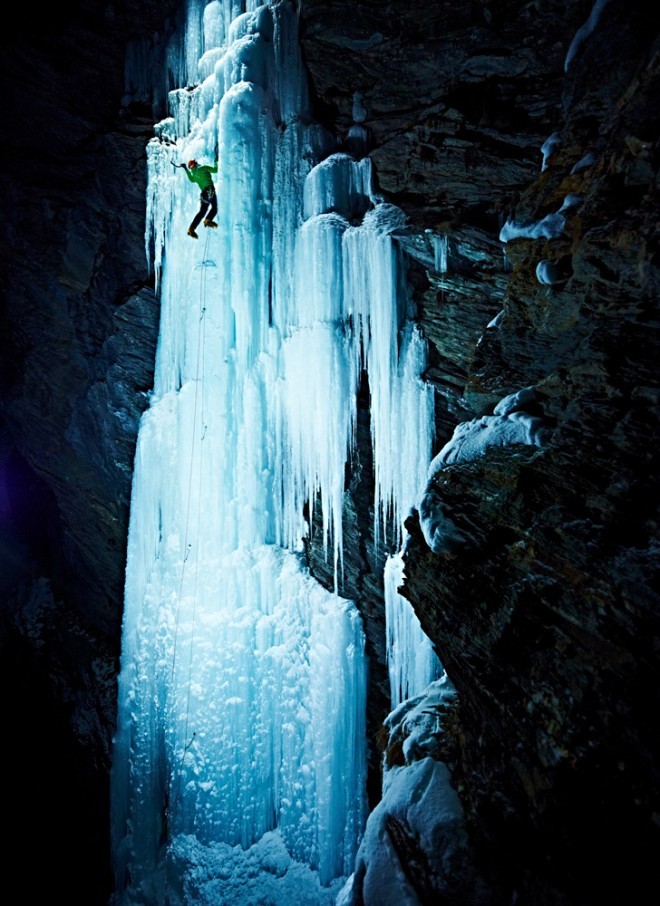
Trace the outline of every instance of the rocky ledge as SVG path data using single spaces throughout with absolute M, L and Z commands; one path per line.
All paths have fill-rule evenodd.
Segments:
M 348 139 L 356 93 L 366 117 L 381 188 L 407 213 L 409 225 L 398 238 L 408 255 L 421 323 L 430 346 L 428 378 L 437 388 L 437 451 L 448 445 L 456 428 L 473 439 L 473 454 L 440 456 L 418 510 L 409 516 L 403 595 L 411 602 L 458 693 L 455 718 L 448 727 L 444 752 L 468 820 L 479 871 L 493 903 L 584 904 L 618 900 L 645 901 L 658 886 L 653 853 L 660 851 L 659 787 L 660 761 L 653 719 L 658 707 L 659 594 L 658 573 L 658 260 L 658 23 L 640 7 L 612 0 L 606 3 L 379 4 L 362 2 L 357 16 L 344 4 L 303 3 L 303 42 L 321 107 Z M 543 428 L 537 443 L 503 430 L 492 443 L 483 441 L 502 402 L 517 394 L 516 416 Z M 405 873 L 424 903 L 430 886 L 413 850 Z

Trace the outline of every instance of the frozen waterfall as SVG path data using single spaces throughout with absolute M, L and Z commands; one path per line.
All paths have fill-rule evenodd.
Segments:
M 386 640 L 391 702 L 393 712 L 403 702 L 421 695 L 431 683 L 443 676 L 444 670 L 410 603 L 397 592 L 404 580 L 404 564 L 402 554 L 398 553 L 387 557 L 384 573 L 384 592 L 386 612 Z
M 366 662 L 361 619 L 354 603 L 342 597 L 342 497 L 356 426 L 358 385 L 364 372 L 370 385 L 376 538 L 389 525 L 398 528 L 423 485 L 432 445 L 432 390 L 420 379 L 426 363 L 426 347 L 413 322 L 394 234 L 403 216 L 374 192 L 371 162 L 345 154 L 310 115 L 293 3 L 187 0 L 186 32 L 171 45 L 168 60 L 179 86 L 169 92 L 169 110 L 148 146 L 147 253 L 154 269 L 162 306 L 154 388 L 141 423 L 136 452 L 128 543 L 121 665 L 112 775 L 112 834 L 117 883 L 113 904 L 330 904 L 352 869 L 366 819 Z M 198 191 L 174 165 L 192 158 L 211 165 L 217 155 L 218 230 L 201 229 L 198 242 L 185 233 L 198 204 Z M 302 553 L 316 507 L 322 516 L 323 543 L 334 567 L 335 592 L 326 591 L 307 572 Z

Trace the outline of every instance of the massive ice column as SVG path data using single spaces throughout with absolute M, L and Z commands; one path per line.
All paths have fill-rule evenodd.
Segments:
M 341 511 L 345 474 L 353 443 L 359 375 L 366 370 L 372 398 L 376 525 L 404 516 L 429 457 L 432 398 L 421 377 L 425 364 L 425 344 L 408 317 L 407 298 L 393 235 L 402 215 L 373 192 L 370 162 L 339 153 L 331 136 L 312 122 L 297 42 L 295 5 L 187 0 L 187 31 L 170 49 L 171 70 L 182 82 L 169 93 L 170 115 L 157 125 L 148 149 L 147 252 L 156 276 L 162 306 L 154 388 L 139 431 L 131 502 L 118 711 L 112 778 L 113 845 L 117 879 L 116 904 L 159 903 L 329 903 L 351 870 L 365 824 L 365 708 L 367 669 L 361 620 L 354 603 L 340 597 L 343 549 Z M 199 194 L 177 166 L 192 157 L 211 165 L 217 156 L 218 230 L 202 229 L 196 242 L 186 234 Z M 324 590 L 308 573 L 301 558 L 311 508 L 320 506 L 326 548 L 335 565 L 335 593 Z

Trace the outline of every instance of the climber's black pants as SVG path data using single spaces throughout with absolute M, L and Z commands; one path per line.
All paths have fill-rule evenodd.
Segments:
M 200 200 L 200 207 L 189 227 L 194 231 L 202 219 L 206 215 L 206 219 L 213 219 L 217 212 L 217 197 L 214 187 L 207 187 L 201 191 Z

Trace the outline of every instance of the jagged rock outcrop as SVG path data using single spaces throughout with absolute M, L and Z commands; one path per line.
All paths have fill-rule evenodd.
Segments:
M 403 5 L 362 2 L 356 15 L 352 3 L 332 3 L 332 10 L 312 0 L 302 6 L 302 44 L 323 114 L 331 118 L 338 133 L 348 142 L 355 94 L 360 97 L 380 189 L 406 212 L 410 227 L 400 242 L 411 258 L 426 333 L 433 346 L 428 378 L 437 386 L 439 438 L 450 436 L 453 425 L 470 411 L 463 391 L 477 339 L 500 309 L 509 269 L 497 236 L 508 211 L 541 168 L 541 147 L 555 129 L 560 113 L 564 58 L 571 38 L 588 13 L 589 3 L 444 3 L 431 6 L 419 1 Z M 447 276 L 434 270 L 436 242 L 447 237 Z M 450 278 L 451 291 L 437 297 Z
M 303 50 L 317 98 L 317 111 L 350 150 L 356 103 L 367 130 L 379 188 L 406 212 L 408 225 L 397 237 L 408 258 L 410 283 L 414 287 L 426 336 L 430 342 L 430 361 L 426 377 L 436 388 L 436 430 L 439 438 L 448 438 L 455 424 L 472 411 L 463 392 L 478 339 L 501 308 L 509 270 L 498 235 L 506 209 L 540 169 L 541 146 L 554 127 L 560 99 L 561 68 L 569 34 L 580 25 L 580 12 L 571 5 L 551 4 L 541 12 L 517 3 L 516 13 L 500 4 L 446 3 L 433 8 L 419 1 L 404 5 L 362 2 L 356 15 L 354 3 L 325 4 L 311 0 L 301 5 L 301 34 Z M 348 489 L 345 520 L 347 575 L 341 592 L 357 600 L 366 618 L 368 653 L 371 659 L 370 726 L 374 728 L 387 712 L 388 685 L 384 641 L 381 574 L 388 545 L 374 552 L 371 537 L 370 487 L 357 468 Z M 332 576 L 312 546 L 310 561 L 314 574 L 332 588 Z M 446 241 L 446 273 L 438 271 L 438 242 Z M 361 465 L 369 461 L 367 432 L 358 453 Z M 370 749 L 372 772 L 379 755 L 372 742 Z
M 658 390 L 657 373 L 658 31 L 654 17 L 642 9 L 614 1 L 594 5 L 557 3 L 407 4 L 403 10 L 363 2 L 356 17 L 341 4 L 306 4 L 304 45 L 320 101 L 347 134 L 354 91 L 367 111 L 381 189 L 405 210 L 411 224 L 399 240 L 409 254 L 422 325 L 432 347 L 428 377 L 438 388 L 438 450 L 458 424 L 487 415 L 507 395 L 534 386 L 530 416 L 543 419 L 550 441 L 541 448 L 515 445 L 485 449 L 481 456 L 443 466 L 428 488 L 453 536 L 433 554 L 417 513 L 410 519 L 404 594 L 412 603 L 459 693 L 459 716 L 453 736 L 457 762 L 454 774 L 495 903 L 585 903 L 644 898 L 658 889 L 653 856 L 658 850 L 658 751 L 649 717 L 657 710 L 658 581 Z M 448 238 L 446 269 L 437 267 L 438 236 Z

